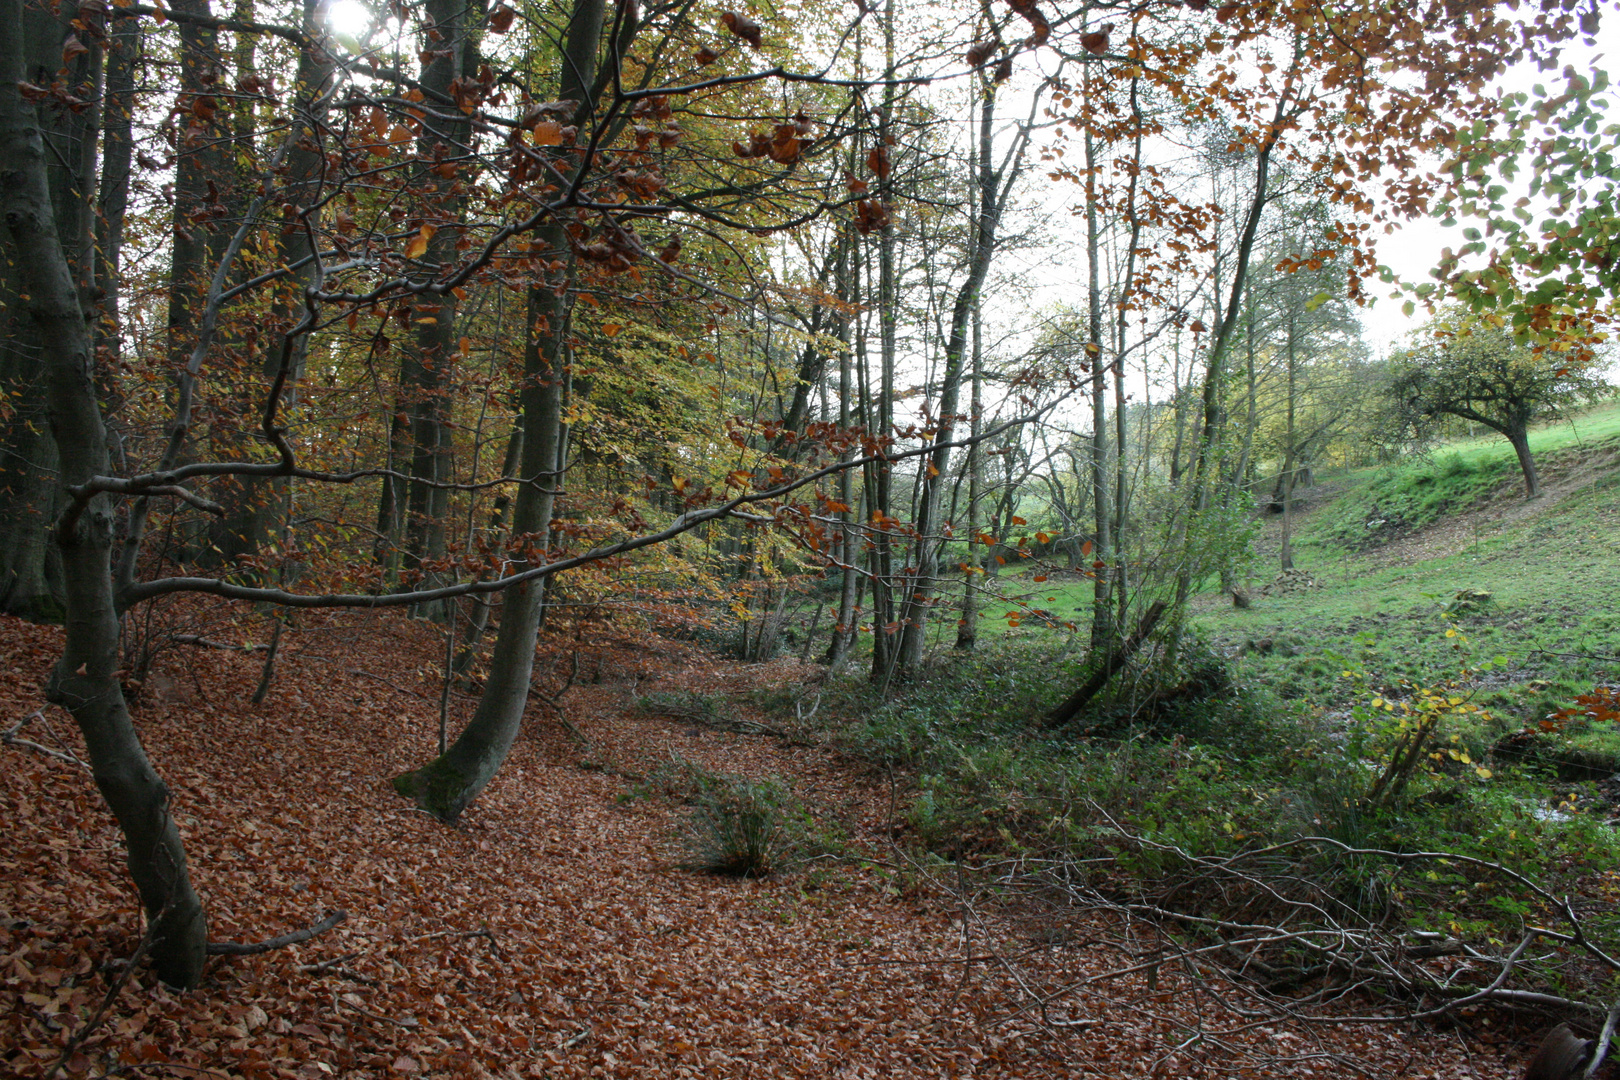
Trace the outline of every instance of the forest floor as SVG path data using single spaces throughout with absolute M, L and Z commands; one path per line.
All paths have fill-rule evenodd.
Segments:
M 1465 1078 L 1514 1076 L 1541 1023 L 1481 1011 L 1444 1030 L 1389 1023 L 1296 1026 L 1248 1021 L 1226 1008 L 1240 990 L 1132 964 L 1128 930 L 1111 922 L 914 861 L 894 843 L 889 781 L 825 748 L 646 715 L 635 702 L 647 690 L 742 691 L 813 680 L 818 670 L 784 662 L 741 667 L 659 639 L 597 643 L 566 682 L 556 664 L 548 681 L 556 704 L 536 698 L 507 767 L 453 829 L 437 823 L 394 795 L 387 779 L 429 757 L 437 739 L 440 638 L 404 617 L 305 618 L 290 635 L 268 700 L 248 704 L 262 662 L 258 654 L 189 647 L 164 652 L 136 722 L 167 785 L 216 940 L 257 941 L 310 925 L 339 908 L 348 919 L 317 939 L 258 956 L 213 958 L 201 989 L 177 996 L 137 968 L 61 1071 L 93 1077 L 1064 1076 Z M 60 631 L 0 619 L 0 723 L 57 755 L 14 741 L 0 748 L 0 1074 L 42 1076 L 107 997 L 143 934 L 117 832 L 91 781 L 73 725 L 40 696 Z M 639 789 L 636 778 L 675 760 L 730 774 L 782 778 L 844 842 L 839 856 L 765 880 L 724 879 L 680 869 L 680 802 Z M 452 728 L 470 703 L 453 697 Z

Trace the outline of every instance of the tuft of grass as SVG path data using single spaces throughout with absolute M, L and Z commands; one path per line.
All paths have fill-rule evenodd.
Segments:
M 819 828 L 811 812 L 794 796 L 788 783 L 776 778 L 752 779 L 714 772 L 677 756 L 649 773 L 626 797 L 662 796 L 681 800 L 689 807 L 678 836 L 684 853 L 678 865 L 685 870 L 739 878 L 762 878 L 788 869 L 814 854 L 836 853 L 842 846 L 840 837 Z
M 681 864 L 684 869 L 737 878 L 757 878 L 769 876 L 794 861 L 805 815 L 784 784 L 775 780 L 749 780 L 738 778 L 721 778 L 698 797 L 685 824 L 687 857 Z

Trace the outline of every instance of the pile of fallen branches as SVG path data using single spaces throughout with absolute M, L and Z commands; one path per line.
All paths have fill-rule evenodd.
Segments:
M 1116 842 L 1171 860 L 1179 868 L 1133 898 L 1101 882 L 1048 878 L 1044 886 L 1061 890 L 1073 904 L 1116 912 L 1155 928 L 1159 954 L 1197 977 L 1214 977 L 1242 988 L 1242 999 L 1226 1002 L 1236 1014 L 1255 1018 L 1279 1016 L 1374 1022 L 1430 1019 L 1486 1002 L 1602 1017 L 1607 1006 L 1549 991 L 1541 975 L 1554 970 L 1570 973 L 1575 959 L 1604 974 L 1620 974 L 1612 943 L 1595 937 L 1589 912 L 1568 897 L 1557 897 L 1529 877 L 1499 863 L 1442 851 L 1402 851 L 1355 847 L 1332 838 L 1309 836 L 1224 856 L 1202 856 L 1130 833 L 1116 824 L 1111 828 Z M 1533 910 L 1515 941 L 1471 940 L 1462 934 L 1412 930 L 1390 900 L 1404 892 L 1403 876 L 1430 872 L 1465 873 L 1471 883 L 1490 878 L 1509 885 Z M 1348 1017 L 1342 1007 L 1371 995 L 1400 1007 Z
M 1483 1007 L 1529 1010 L 1564 1019 L 1598 1037 L 1586 1043 L 1560 1029 L 1580 1067 L 1567 1076 L 1593 1075 L 1609 1050 L 1620 1006 L 1597 1000 L 1603 985 L 1620 972 L 1613 905 L 1557 896 L 1530 877 L 1497 862 L 1440 851 L 1404 851 L 1356 847 L 1328 837 L 1308 836 L 1228 855 L 1201 855 L 1133 833 L 1093 805 L 1101 822 L 1096 841 L 1114 856 L 1082 860 L 1062 854 L 1025 855 L 982 868 L 975 883 L 964 875 L 931 875 L 960 905 L 966 955 L 1020 984 L 1025 1002 L 1016 1015 L 1036 1018 L 1053 1032 L 1095 1024 L 1100 1005 L 1127 999 L 1141 1016 L 1174 997 L 1181 1012 L 1196 998 L 1225 1020 L 1200 1029 L 1195 1040 L 1206 1063 L 1212 1054 L 1231 1066 L 1254 1065 L 1254 1047 L 1224 1046 L 1221 1032 L 1283 1023 L 1322 1031 L 1333 1025 L 1399 1025 L 1471 1013 Z M 1107 933 L 1063 943 L 1108 951 L 1112 962 L 1086 965 L 1072 978 L 1054 978 L 1051 969 L 996 945 L 983 899 L 991 893 L 1022 895 L 1048 926 L 1109 926 Z M 1443 929 L 1414 929 L 1407 900 L 1437 889 L 1436 879 L 1456 888 L 1495 886 L 1523 903 L 1529 913 L 1512 937 L 1453 921 Z M 1186 1047 L 1161 1046 L 1161 1067 L 1185 1061 Z M 966 937 L 976 925 L 984 932 L 970 949 Z M 1121 861 L 1152 872 L 1123 872 Z M 1330 1042 L 1316 1052 L 1335 1059 Z

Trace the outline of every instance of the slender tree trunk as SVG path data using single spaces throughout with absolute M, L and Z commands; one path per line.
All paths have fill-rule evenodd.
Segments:
M 872 508 L 884 517 L 884 525 L 875 531 L 872 550 L 873 634 L 872 678 L 886 683 L 892 677 L 902 635 L 893 595 L 893 537 L 886 522 L 892 520 L 892 469 L 881 461 L 872 467 L 874 486 Z M 878 436 L 886 439 L 894 436 L 894 380 L 897 349 L 896 322 L 898 302 L 893 231 L 889 228 L 882 229 L 879 238 L 879 277 L 876 303 L 880 333 L 881 385 L 876 403 Z M 882 22 L 885 53 L 885 86 L 878 133 L 881 146 L 889 146 L 893 131 L 895 52 L 894 0 L 886 0 Z M 886 176 L 879 181 L 879 196 L 886 205 L 892 203 L 892 181 Z
M 973 443 L 969 448 L 966 464 L 969 488 L 965 532 L 967 543 L 964 577 L 964 592 L 957 638 L 955 648 L 969 652 L 975 647 L 979 617 L 979 592 L 984 575 L 980 559 L 974 556 L 979 531 L 978 504 L 982 496 L 982 455 L 978 440 L 982 424 L 982 384 L 983 380 L 981 306 L 976 303 L 973 314 L 973 356 L 971 372 L 970 424 Z
M 939 558 L 943 541 L 935 535 L 941 530 L 943 493 L 949 480 L 951 448 L 948 444 L 954 440 L 964 362 L 967 356 L 972 313 L 979 303 L 980 293 L 996 250 L 1004 179 L 992 167 L 995 90 L 993 81 L 983 86 L 977 154 L 977 212 L 967 277 L 954 300 L 945 351 L 934 448 L 923 460 L 916 521 L 916 570 L 908 586 L 902 617 L 902 638 L 897 673 L 906 675 L 920 664 L 925 650 L 927 624 L 939 576 Z M 1015 175 L 1019 169 L 1021 149 L 1007 162 L 1006 171 Z
M 1277 104 L 1277 118 L 1270 134 L 1257 151 L 1254 184 L 1240 234 L 1225 305 L 1209 350 L 1202 391 L 1202 427 L 1193 456 L 1187 502 L 1179 531 L 1180 561 L 1176 576 L 1174 603 L 1175 622 L 1166 649 L 1167 663 L 1173 663 L 1180 643 L 1180 631 L 1194 575 L 1196 532 L 1200 518 L 1209 507 L 1218 468 L 1221 432 L 1220 387 L 1225 375 L 1225 365 L 1244 300 L 1251 257 L 1261 218 L 1272 194 L 1269 186 L 1271 158 L 1280 134 L 1282 116 L 1288 105 L 1287 93 Z
M 842 663 L 855 640 L 857 618 L 858 568 L 861 556 L 859 534 L 856 528 L 854 479 L 849 468 L 839 473 L 839 501 L 846 508 L 839 513 L 838 549 L 843 567 L 838 611 L 827 655 L 828 665 L 836 667 Z M 854 392 L 851 349 L 852 318 L 841 312 L 837 322 L 840 345 L 839 368 L 838 422 L 840 430 L 848 431 L 852 423 L 850 404 Z M 835 277 L 837 294 L 846 306 L 843 311 L 848 311 L 856 296 L 853 274 L 853 243 L 840 248 Z
M 48 685 L 49 696 L 71 713 L 85 740 L 95 780 L 125 835 L 130 872 L 153 930 L 153 957 L 158 976 L 169 985 L 189 989 L 199 981 L 206 952 L 206 925 L 200 901 L 190 884 L 183 847 L 169 807 L 169 793 L 147 760 L 125 705 L 119 680 L 119 627 L 112 594 L 111 560 L 113 516 L 108 498 L 99 495 L 57 530 L 67 609 L 64 650 Z M 56 226 L 47 181 L 43 140 L 32 110 L 22 101 L 18 86 L 25 76 L 20 34 L 0 33 L 0 212 L 21 263 L 21 279 L 40 338 L 47 379 L 51 422 L 60 451 L 60 482 L 65 489 L 110 471 L 107 439 L 94 384 L 92 342 L 72 269 Z M 22 25 L 22 0 L 0 0 L 0 28 Z
M 1088 269 L 1088 307 L 1086 352 L 1091 371 L 1091 394 L 1092 430 L 1090 472 L 1095 533 L 1093 558 L 1105 565 L 1094 573 L 1091 630 L 1091 649 L 1100 656 L 1108 650 L 1116 636 L 1111 596 L 1114 557 L 1108 468 L 1109 446 L 1106 392 L 1106 376 L 1109 366 L 1103 361 L 1102 338 L 1103 333 L 1100 234 L 1097 206 L 1095 142 L 1088 128 L 1083 140 L 1086 168 L 1086 230 Z M 1091 74 L 1088 68 L 1085 85 L 1089 104 Z
M 1295 481 L 1297 374 L 1297 336 L 1294 312 L 1290 309 L 1286 340 L 1287 386 L 1285 452 L 1283 486 L 1283 513 L 1281 555 L 1281 570 L 1293 569 L 1292 530 L 1293 493 Z
M 395 790 L 444 822 L 453 823 L 499 771 L 521 726 L 532 673 L 535 645 L 544 597 L 544 579 L 533 579 L 507 588 L 503 593 L 501 617 L 484 690 L 471 720 L 450 749 L 420 768 L 394 778 Z M 555 501 L 562 479 L 559 467 L 566 344 L 567 300 L 553 288 L 540 283 L 529 290 L 529 327 L 521 398 L 523 419 L 521 483 L 514 503 L 512 527 L 514 546 L 531 540 L 544 558 Z M 583 124 L 593 121 L 594 102 L 590 98 L 605 15 L 605 0 L 576 0 L 566 34 L 559 99 L 581 102 L 576 116 Z M 566 236 L 559 224 L 544 227 L 539 235 L 548 248 L 566 251 Z
M 1142 228 L 1137 209 L 1138 180 L 1142 163 L 1142 117 L 1139 101 L 1139 78 L 1132 78 L 1129 92 L 1133 121 L 1133 163 L 1127 187 L 1126 214 L 1129 227 L 1121 292 L 1117 307 L 1115 353 L 1113 364 L 1115 432 L 1114 459 L 1113 545 L 1115 556 L 1114 604 L 1116 631 L 1128 625 L 1130 589 L 1127 567 L 1127 522 L 1129 499 L 1127 472 L 1128 436 L 1125 387 L 1125 361 L 1130 313 L 1134 306 L 1135 266 Z M 1141 412 L 1145 418 L 1148 403 L 1145 397 Z

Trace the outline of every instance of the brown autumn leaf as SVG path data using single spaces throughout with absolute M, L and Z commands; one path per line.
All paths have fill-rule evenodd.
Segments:
M 408 243 L 405 253 L 406 258 L 411 259 L 419 258 L 425 253 L 432 238 L 437 230 L 436 226 L 424 223 Z
M 864 236 L 887 228 L 891 221 L 888 209 L 876 199 L 865 199 L 856 203 L 856 228 Z
M 70 33 L 63 42 L 62 59 L 64 66 L 68 65 L 73 59 L 90 51 L 88 47 L 83 44 L 75 33 Z
M 732 11 L 726 11 L 721 14 L 721 22 L 731 34 L 743 40 L 756 50 L 762 48 L 762 30 L 758 23 L 745 14 Z
M 867 156 L 866 163 L 869 170 L 881 180 L 889 177 L 892 167 L 886 146 L 878 146 L 870 150 Z
M 1087 52 L 1094 54 L 1103 54 L 1109 49 L 1109 39 L 1113 27 L 1111 23 L 1105 23 L 1095 31 L 1087 33 L 1081 36 L 1080 43 Z
M 719 58 L 720 54 L 713 48 L 706 46 L 698 50 L 694 57 L 695 62 L 700 66 L 706 66 L 712 64 Z
M 492 32 L 498 34 L 505 34 L 509 32 L 517 14 L 516 10 L 504 3 L 500 3 L 490 14 L 488 18 L 488 25 Z
M 969 67 L 979 67 L 986 63 L 1000 45 L 999 39 L 993 35 L 972 44 L 967 51 L 964 58 Z
M 531 130 L 535 146 L 557 146 L 563 144 L 563 126 L 554 120 L 548 119 L 542 119 L 534 124 Z
M 1031 24 L 1031 34 L 1028 40 L 1029 45 L 1038 46 L 1044 43 L 1050 35 L 1051 30 L 1049 22 L 1033 0 L 1008 0 L 1010 8 Z

